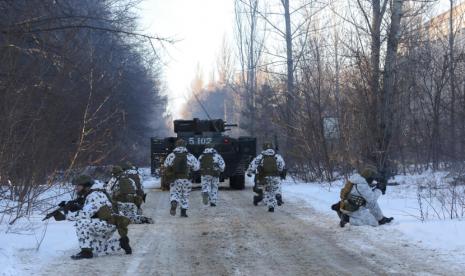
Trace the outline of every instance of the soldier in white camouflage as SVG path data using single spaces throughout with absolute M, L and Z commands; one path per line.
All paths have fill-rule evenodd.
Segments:
M 213 144 L 208 144 L 199 158 L 200 166 L 202 189 L 202 198 L 204 205 L 208 205 L 209 202 L 211 207 L 215 207 L 217 203 L 218 197 L 218 191 L 221 173 L 225 171 L 225 164 L 224 160 L 220 154 L 215 150 Z
M 168 174 L 174 179 L 170 186 L 170 199 L 171 203 L 170 214 L 175 217 L 178 205 L 180 205 L 181 211 L 181 217 L 188 217 L 187 212 L 189 205 L 189 198 L 192 187 L 192 183 L 190 179 L 190 175 L 191 171 L 198 171 L 200 166 L 198 161 L 195 156 L 189 153 L 186 147 L 188 145 L 184 140 L 180 139 L 176 141 L 176 148 L 169 154 L 165 160 L 164 165 L 167 174 Z
M 337 212 L 341 219 L 340 226 L 344 227 L 346 223 L 356 226 L 368 225 L 373 226 L 377 226 L 389 223 L 394 219 L 391 217 L 385 217 L 378 204 L 378 199 L 386 190 L 386 182 L 380 179 L 380 178 L 375 166 L 367 166 L 358 174 L 353 174 L 342 189 L 340 195 L 341 201 L 333 205 L 332 204 L 332 209 Z
M 280 191 L 281 180 L 281 176 L 285 168 L 285 163 L 281 155 L 277 154 L 273 148 L 272 143 L 264 143 L 263 150 L 250 164 L 247 171 L 247 174 L 250 178 L 255 172 L 259 178 L 258 180 L 261 186 L 263 186 L 264 201 L 267 207 L 269 212 L 274 212 L 276 205 L 278 204 L 277 195 Z M 254 205 L 256 200 L 254 197 Z
M 152 224 L 154 219 L 141 215 L 138 211 L 143 201 L 143 198 L 137 194 L 137 187 L 135 181 L 130 178 L 125 174 L 123 169 L 119 166 L 113 166 L 112 172 L 113 176 L 110 180 L 104 187 L 111 196 L 112 200 L 117 204 L 119 212 L 123 215 L 129 218 L 133 224 Z
M 123 249 L 127 255 L 132 253 L 127 234 L 127 228 L 125 228 L 125 235 L 118 239 L 114 235 L 119 228 L 113 223 L 108 222 L 114 220 L 111 215 L 113 207 L 108 195 L 102 190 L 92 190 L 91 188 L 94 182 L 89 176 L 83 175 L 72 180 L 78 197 L 83 197 L 84 201 L 83 207 L 74 212 L 65 212 L 65 215 L 60 212 L 55 213 L 55 219 L 59 220 L 66 219 L 71 221 L 75 221 L 76 232 L 81 250 L 78 254 L 73 255 L 71 258 L 76 260 L 81 259 L 88 259 L 94 257 L 94 255 L 104 255 L 118 252 Z
M 136 188 L 136 195 L 142 199 L 142 203 L 145 203 L 147 194 L 144 191 L 143 184 L 142 186 L 143 180 L 141 174 L 136 166 L 135 166 L 130 162 L 128 161 L 121 165 L 121 167 L 124 171 L 124 175 L 131 179 L 135 182 Z M 143 211 L 141 205 L 137 205 L 137 209 L 138 207 L 137 214 L 142 215 Z

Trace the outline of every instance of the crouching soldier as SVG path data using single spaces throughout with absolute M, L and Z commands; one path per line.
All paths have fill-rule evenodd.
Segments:
M 141 198 L 143 203 L 147 202 L 146 201 L 146 194 L 144 191 L 142 183 L 142 177 L 137 167 L 133 166 L 131 162 L 126 162 L 121 166 L 126 176 L 134 181 L 136 186 L 136 192 L 137 196 Z M 138 209 L 137 213 L 141 215 L 142 214 L 142 210 L 141 205 L 137 205 Z
M 277 197 L 278 192 L 280 192 L 281 178 L 282 173 L 285 167 L 285 163 L 281 155 L 277 154 L 273 148 L 273 145 L 270 143 L 264 143 L 262 153 L 257 156 L 250 164 L 247 171 L 247 175 L 251 177 L 253 173 L 257 173 L 258 177 L 259 184 L 263 187 L 264 201 L 268 208 L 268 212 L 273 212 L 278 202 Z M 254 196 L 254 204 L 256 204 L 256 199 Z M 282 198 L 279 195 L 278 198 Z
M 111 196 L 112 200 L 117 204 L 118 209 L 121 214 L 129 218 L 133 224 L 150 224 L 154 222 L 151 218 L 138 214 L 138 210 L 142 204 L 143 198 L 137 194 L 137 190 L 136 183 L 124 173 L 123 169 L 119 166 L 114 166 L 112 170 L 113 177 L 110 180 L 106 185 L 106 189 Z
M 220 180 L 219 178 L 221 173 L 224 172 L 225 166 L 224 160 L 220 154 L 214 149 L 214 145 L 210 144 L 206 146 L 203 152 L 199 157 L 201 177 L 202 189 L 202 196 L 203 204 L 206 205 L 210 202 L 210 207 L 215 207 L 217 203 L 218 193 L 218 188 Z
M 385 181 L 379 181 L 379 175 L 375 167 L 365 167 L 360 174 L 353 175 L 341 190 L 340 196 L 341 201 L 333 205 L 332 209 L 337 212 L 341 220 L 339 226 L 344 227 L 346 223 L 350 223 L 351 225 L 360 226 L 364 225 L 377 226 L 391 222 L 393 218 L 384 216 L 377 202 L 378 198 L 386 192 L 386 185 Z
M 72 206 L 82 204 L 75 209 L 64 208 L 67 204 L 63 202 L 60 204 L 60 208 L 52 213 L 56 220 L 62 220 L 67 219 L 75 222 L 76 231 L 81 252 L 70 257 L 75 260 L 92 258 L 94 255 L 102 255 L 115 253 L 123 249 L 127 255 L 132 253 L 127 235 L 129 220 L 124 217 L 116 215 L 112 213 L 112 204 L 109 197 L 104 190 L 91 189 L 94 182 L 89 176 L 83 175 L 73 180 L 78 198 L 72 202 Z M 112 236 L 117 230 L 120 235 L 119 239 Z
M 185 141 L 181 139 L 176 141 L 176 148 L 169 154 L 165 160 L 164 165 L 167 174 L 171 176 L 173 180 L 170 186 L 170 197 L 171 205 L 170 214 L 175 217 L 177 207 L 180 203 L 181 211 L 181 217 L 187 217 L 187 211 L 189 207 L 189 198 L 192 187 L 192 184 L 190 180 L 190 171 L 198 171 L 200 166 L 198 161 L 193 155 L 189 153 L 186 147 L 187 145 Z

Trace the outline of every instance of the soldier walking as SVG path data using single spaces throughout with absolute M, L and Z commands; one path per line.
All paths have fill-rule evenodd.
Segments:
M 176 148 L 167 157 L 164 163 L 164 167 L 166 168 L 168 174 L 172 176 L 174 180 L 170 186 L 170 198 L 171 204 L 170 215 L 175 216 L 178 205 L 180 205 L 181 211 L 181 217 L 187 217 L 187 211 L 189 207 L 189 198 L 192 187 L 190 176 L 190 171 L 198 171 L 200 166 L 198 161 L 193 155 L 189 153 L 186 147 L 188 145 L 184 140 L 180 139 L 176 141 Z
M 225 167 L 225 163 L 222 157 L 214 148 L 214 144 L 208 144 L 199 158 L 200 166 L 202 189 L 202 196 L 203 204 L 206 205 L 210 204 L 211 207 L 215 207 L 217 203 L 218 195 L 218 189 L 220 180 L 219 178 L 221 173 L 224 172 Z
M 273 212 L 277 204 L 278 204 L 277 195 L 280 191 L 281 180 L 281 176 L 285 168 L 285 163 L 281 155 L 277 154 L 273 148 L 272 143 L 264 143 L 262 153 L 257 156 L 250 164 L 247 171 L 247 174 L 250 178 L 255 172 L 259 177 L 258 181 L 263 188 L 264 201 L 268 208 L 268 212 Z M 254 196 L 254 205 L 256 200 Z

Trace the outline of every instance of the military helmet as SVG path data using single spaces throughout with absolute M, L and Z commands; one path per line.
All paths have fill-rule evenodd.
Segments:
M 120 166 L 113 166 L 112 169 L 112 174 L 116 175 L 121 173 L 124 172 L 123 168 Z
M 264 142 L 263 145 L 263 150 L 273 149 L 273 144 L 270 142 Z
M 378 176 L 378 172 L 376 167 L 371 165 L 367 165 L 361 170 L 360 174 L 363 178 L 368 179 L 374 179 Z
M 79 175 L 72 180 L 72 184 L 75 185 L 80 185 L 90 187 L 94 184 L 94 181 L 90 176 L 86 175 Z
M 133 168 L 133 164 L 129 161 L 124 162 L 123 165 L 122 163 L 120 167 L 121 167 L 123 171 L 128 170 Z
M 176 147 L 186 147 L 187 145 L 186 141 L 182 139 L 178 139 L 176 142 Z
M 205 146 L 205 148 L 213 148 L 214 149 L 216 145 L 214 143 L 210 142 L 211 143 L 207 143 Z

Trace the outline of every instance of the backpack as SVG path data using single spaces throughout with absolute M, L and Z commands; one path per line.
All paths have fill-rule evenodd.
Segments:
M 175 153 L 175 158 L 172 165 L 172 169 L 174 174 L 174 178 L 177 179 L 188 179 L 189 177 L 189 169 L 187 161 L 187 157 L 188 153 L 184 152 L 180 153 Z
M 360 207 L 365 205 L 366 204 L 366 200 L 362 197 L 351 194 L 351 192 L 354 187 L 357 189 L 356 185 L 349 181 L 347 181 L 344 186 L 341 190 L 340 195 L 341 201 L 340 206 L 340 210 L 342 211 L 349 212 L 353 212 L 357 211 Z
M 261 177 L 273 177 L 278 176 L 280 175 L 276 159 L 275 160 L 275 155 L 264 155 L 263 159 L 262 160 L 262 164 L 260 168 L 259 169 L 259 173 Z
M 144 195 L 144 192 L 143 187 L 141 181 L 141 179 L 138 173 L 126 173 L 127 177 L 131 179 L 135 182 L 136 187 L 136 191 L 137 195 L 142 196 Z
M 119 189 L 118 193 L 121 194 L 127 195 L 128 194 L 135 194 L 136 192 L 136 190 L 133 184 L 133 180 L 131 178 L 127 177 L 121 177 L 118 181 L 119 185 Z
M 214 153 L 206 153 L 202 155 L 201 162 L 201 175 L 206 175 L 218 177 L 220 174 L 220 172 L 219 171 L 215 169 L 214 158 Z

